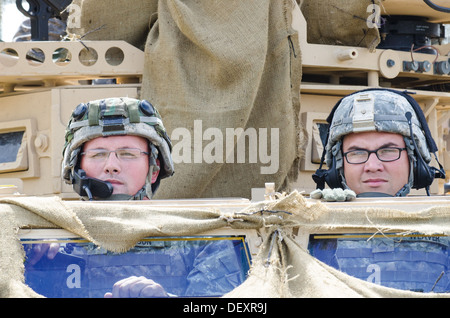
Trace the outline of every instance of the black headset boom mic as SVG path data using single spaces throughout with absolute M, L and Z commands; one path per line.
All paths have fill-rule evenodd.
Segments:
M 113 185 L 109 182 L 100 180 L 95 178 L 87 177 L 85 171 L 81 169 L 75 169 L 72 176 L 72 180 L 74 191 L 78 193 L 81 196 L 87 196 L 91 202 L 95 196 L 96 197 L 104 199 L 110 197 L 113 191 Z

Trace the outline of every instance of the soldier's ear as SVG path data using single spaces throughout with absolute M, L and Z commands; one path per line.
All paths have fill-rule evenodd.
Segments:
M 157 170 L 152 172 L 152 176 L 151 181 L 152 184 L 155 183 L 158 177 L 160 170 L 161 169 L 157 169 Z M 159 159 L 156 159 L 156 161 L 158 168 L 160 167 L 160 163 Z

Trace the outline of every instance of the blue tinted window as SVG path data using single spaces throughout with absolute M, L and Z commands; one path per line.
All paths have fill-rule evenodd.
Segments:
M 309 252 L 319 260 L 351 276 L 380 285 L 388 287 L 419 292 L 450 292 L 449 261 L 449 239 L 445 236 L 428 236 L 417 234 L 403 235 L 342 234 L 344 235 L 311 235 L 309 243 Z
M 41 258 L 36 251 L 49 245 L 50 241 L 45 242 L 29 240 L 22 242 L 27 256 L 25 262 L 25 282 L 37 292 L 47 297 L 103 297 L 106 292 L 111 292 L 114 283 L 122 279 L 133 276 L 143 276 L 153 280 L 163 286 L 168 293 L 178 296 L 220 296 L 230 291 L 239 285 L 245 280 L 250 264 L 250 257 L 244 237 L 206 237 L 202 238 L 181 238 L 147 239 L 140 242 L 132 249 L 122 254 L 109 252 L 91 243 L 80 240 L 58 241 L 58 252 L 54 258 L 50 260 L 45 253 Z
M 4 133 L 0 134 L 0 163 L 15 162 L 17 157 L 18 151 L 21 145 L 24 131 L 17 132 L 12 132 Z

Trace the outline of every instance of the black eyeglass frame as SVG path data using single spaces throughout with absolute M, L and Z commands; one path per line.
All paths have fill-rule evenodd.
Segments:
M 351 164 L 361 164 L 366 163 L 369 159 L 371 154 L 374 153 L 380 161 L 385 162 L 391 162 L 399 160 L 401 156 L 401 152 L 405 150 L 407 150 L 407 148 L 395 147 L 382 147 L 375 150 L 360 149 L 348 151 L 348 152 L 343 153 L 343 155 L 348 163 Z M 383 149 L 394 149 L 398 150 L 398 157 L 395 159 L 390 160 L 380 159 L 379 154 L 378 156 L 378 151 Z M 350 162 L 347 156 L 350 153 L 356 151 L 364 151 L 367 153 L 367 157 L 365 161 L 359 162 L 358 163 Z
M 137 148 L 120 148 L 112 151 L 101 149 L 90 149 L 84 152 L 81 152 L 80 155 L 85 155 L 90 151 L 100 150 L 99 153 L 101 152 L 108 155 L 105 158 L 106 161 L 109 157 L 111 153 L 115 153 L 116 157 L 120 160 L 118 155 L 117 152 L 122 150 L 123 151 L 132 150 L 136 150 L 140 152 L 140 154 L 148 155 L 151 153 L 140 150 L 142 149 Z M 90 157 L 89 159 L 91 159 Z

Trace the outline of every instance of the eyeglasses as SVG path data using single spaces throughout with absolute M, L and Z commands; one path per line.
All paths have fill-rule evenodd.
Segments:
M 84 155 L 87 159 L 95 161 L 104 161 L 109 157 L 110 153 L 115 153 L 117 158 L 124 161 L 129 161 L 138 159 L 142 154 L 148 155 L 149 153 L 136 148 L 123 148 L 112 151 L 101 149 L 92 149 L 81 153 L 81 155 Z
M 375 153 L 378 159 L 383 162 L 388 162 L 395 161 L 399 159 L 403 150 L 406 150 L 406 148 L 390 147 L 383 147 L 372 151 L 363 149 L 359 150 L 354 150 L 344 153 L 346 159 L 349 164 L 361 164 L 366 162 L 369 158 L 370 154 Z

